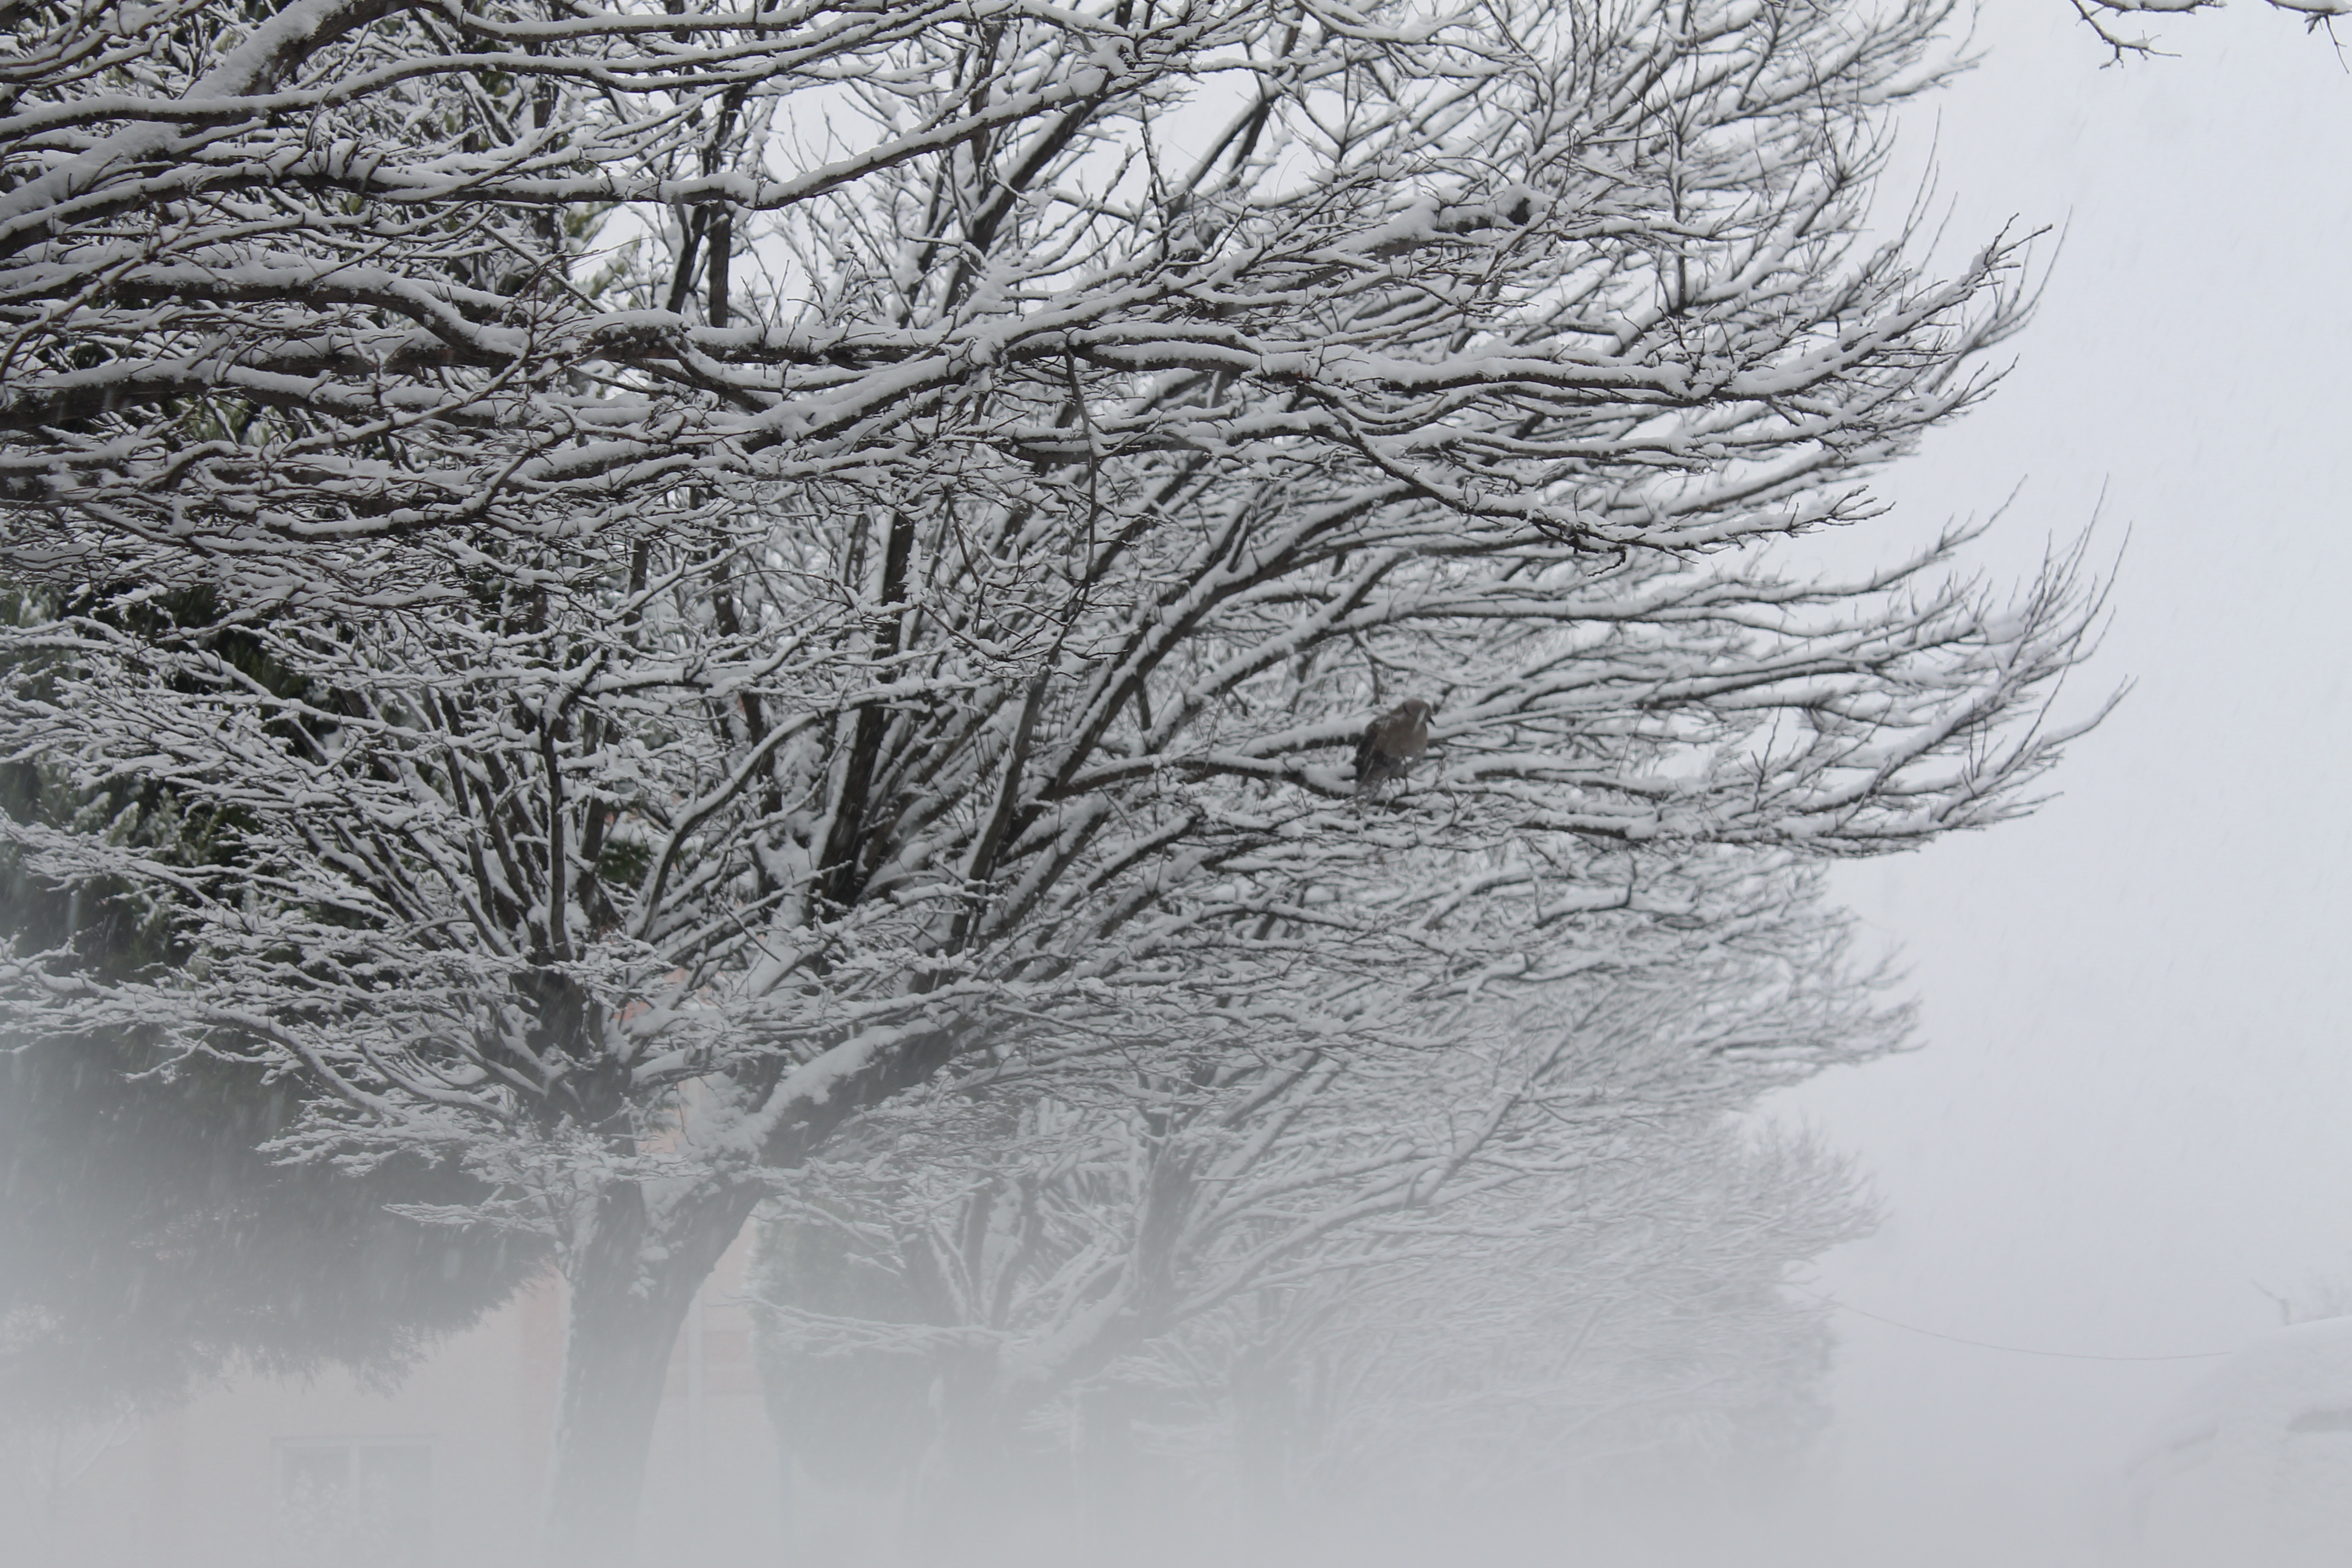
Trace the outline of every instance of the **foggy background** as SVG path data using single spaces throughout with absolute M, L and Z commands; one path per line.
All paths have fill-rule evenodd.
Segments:
M 2039 318 L 2012 346 L 2018 365 L 1996 396 L 1885 477 L 1903 537 L 2015 502 L 1973 554 L 1994 582 L 2020 578 L 2097 516 L 2093 562 L 2120 559 L 2105 649 L 2061 707 L 2131 680 L 2130 699 L 2055 774 L 2056 797 L 2031 819 L 1841 872 L 1837 889 L 1874 935 L 1900 949 L 1927 1049 L 1815 1081 L 1780 1102 L 1860 1161 L 1886 1206 L 1881 1233 L 1825 1259 L 1816 1288 L 1858 1308 L 1937 1332 L 2015 1346 L 2126 1357 L 2233 1350 L 2281 1320 L 2265 1289 L 2310 1308 L 2352 1268 L 2347 989 L 2347 667 L 2352 664 L 2352 546 L 2343 493 L 2352 458 L 2352 311 L 2344 276 L 2352 239 L 2352 75 L 2329 39 L 2263 5 L 2147 21 L 2171 57 L 2100 68 L 2105 50 L 2061 0 L 1990 0 L 1977 33 L 1989 56 L 1975 72 L 1905 113 L 1899 170 L 1935 164 L 1948 247 L 1978 244 L 2006 222 L 2064 229 Z M 2147 1424 L 2215 1361 L 2093 1362 L 1973 1350 L 1841 1312 L 1836 1412 L 1800 1536 L 1857 1563 L 2095 1563 L 2124 1464 Z M 1916 173 L 1894 177 L 1881 198 L 1898 211 Z
M 2351 454 L 2352 68 L 2327 37 L 2259 3 L 2148 24 L 2170 57 L 2102 68 L 2110 52 L 2062 0 L 1989 0 L 1976 30 L 1983 64 L 1907 110 L 1885 202 L 1897 218 L 1931 166 L 1947 267 L 2004 227 L 2052 229 L 2035 255 L 2049 281 L 2000 392 L 1879 479 L 1894 518 L 1794 546 L 1799 559 L 1888 561 L 1952 521 L 2007 511 L 1969 557 L 1992 584 L 2019 583 L 2093 525 L 2091 566 L 2116 572 L 2104 649 L 2058 703 L 2076 714 L 2129 681 L 2131 697 L 2053 776 L 2053 797 L 2032 818 L 1838 872 L 1835 892 L 1904 970 L 1925 1049 L 1811 1081 L 1769 1109 L 1855 1159 L 1884 1206 L 1879 1234 L 1827 1256 L 1807 1283 L 1843 1304 L 1832 1422 L 1774 1531 L 1719 1539 L 1652 1526 L 1696 1500 L 1666 1500 L 1637 1542 L 1570 1561 L 1851 1568 L 2092 1568 L 2116 1535 L 2124 1462 L 2163 1406 L 2250 1339 L 2352 1287 L 2351 1058 L 2339 1036 L 2347 914 L 2347 666 L 2352 666 L 2352 550 L 2341 493 Z M 1459 1520 L 1366 1521 L 1361 1540 L 1266 1542 L 1269 1560 L 1466 1560 Z M 1476 1543 L 1481 1563 L 1561 1562 L 1558 1539 L 1506 1519 Z

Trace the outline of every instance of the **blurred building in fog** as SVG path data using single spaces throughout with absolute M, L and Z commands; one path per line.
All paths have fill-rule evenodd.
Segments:
M 2282 1329 L 2231 1357 L 2173 1406 L 2131 1468 L 2134 1511 L 2131 1563 L 2144 1568 L 2336 1568 L 2352 1562 L 2352 1318 L 2335 1318 Z
M 549 1275 L 471 1330 L 447 1341 L 394 1389 L 373 1390 L 340 1372 L 305 1382 L 247 1378 L 213 1388 L 182 1406 L 109 1430 L 58 1434 L 47 1452 L 19 1451 L 4 1560 L 15 1568 L 503 1568 L 535 1561 L 563 1339 L 562 1287 Z M 682 1555 L 712 1568 L 775 1558 L 783 1526 L 782 1475 L 751 1354 L 751 1313 L 741 1300 L 747 1244 L 740 1244 L 704 1288 L 674 1350 L 652 1455 L 641 1539 L 650 1558 Z

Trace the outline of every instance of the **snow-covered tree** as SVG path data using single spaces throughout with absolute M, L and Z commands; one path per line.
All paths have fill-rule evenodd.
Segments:
M 2119 61 L 2130 56 L 2145 56 L 2158 52 L 2155 41 L 2141 30 L 2149 16 L 2178 16 L 2198 11 L 2220 8 L 2224 0 L 2069 0 L 2078 16 Z M 2302 20 L 2310 31 L 2331 29 L 2335 19 L 2352 15 L 2352 0 L 2266 0 L 2276 10 Z
M 94 800 L 129 781 L 208 836 L 193 858 L 90 815 L 0 824 L 24 875 L 135 900 L 172 923 L 174 960 L 124 978 L 20 941 L 0 980 L 28 1030 L 137 1032 L 163 1049 L 247 1059 L 315 1097 L 300 1149 L 446 1153 L 502 1193 L 490 1216 L 550 1238 L 572 1291 L 550 1549 L 583 1563 L 624 1554 L 669 1345 L 695 1288 L 753 1210 L 848 1118 L 953 1065 L 1044 1075 L 1124 1050 L 1279 1059 L 1339 1037 L 1369 1043 L 1421 1001 L 1565 976 L 1650 921 L 1698 929 L 1734 913 L 1678 871 L 1697 847 L 1870 855 L 2016 813 L 2072 731 L 2042 719 L 2093 613 L 2066 562 L 2011 598 L 1947 578 L 1950 543 L 1881 573 L 1820 580 L 1752 545 L 1875 512 L 1865 476 L 1987 389 L 1980 356 L 2023 320 L 2015 245 L 1997 242 L 1948 281 L 1858 237 L 1885 106 L 1931 83 L 1941 3 L 1347 6 L 1320 0 L 778 5 L 740 11 L 440 0 L 12 4 L 16 51 L 0 65 L 0 568 L 17 612 L 0 641 L 0 752 Z M 1402 781 L 1359 796 L 1345 749 L 1400 696 L 1437 703 L 1433 746 Z
M 1652 931 L 1519 1007 L 1427 1007 L 1421 1047 L 1351 1050 L 1343 1039 L 1274 1058 L 1123 1062 L 1034 1086 L 1017 1074 L 945 1080 L 851 1127 L 763 1226 L 764 1359 L 781 1431 L 822 1479 L 846 1462 L 853 1481 L 919 1488 L 968 1529 L 979 1497 L 1025 1466 L 1034 1479 L 1129 1447 L 1140 1417 L 1160 1447 L 1269 1485 L 1287 1470 L 1391 1483 L 1454 1463 L 1484 1478 L 1559 1478 L 1586 1459 L 1684 1436 L 1679 1458 L 1760 1410 L 1806 1409 L 1826 1335 L 1777 1289 L 1788 1268 L 1853 1235 L 1861 1216 L 1841 1170 L 1801 1149 L 1757 1147 L 1724 1121 L 1760 1095 L 1828 1065 L 1869 1059 L 1897 1043 L 1902 1025 L 1841 962 L 1842 928 L 1820 911 L 1814 880 L 1780 863 L 1750 870 L 1743 914 L 1700 931 Z
M 1307 1498 L 1574 1498 L 1602 1504 L 1627 1485 L 1705 1483 L 1722 1491 L 1786 1479 L 1826 1415 L 1823 1382 L 1833 1343 L 1824 1308 L 1784 1292 L 1787 1279 L 1832 1247 L 1865 1234 L 1870 1217 L 1843 1163 L 1807 1143 L 1757 1134 L 1717 1118 L 1668 1111 L 1641 1124 L 1555 1199 L 1549 1227 L 1483 1227 L 1469 1215 L 1457 1255 L 1318 1308 L 1276 1387 L 1294 1487 Z
M 357 1179 L 330 1166 L 276 1163 L 263 1149 L 299 1109 L 298 1099 L 238 1063 L 183 1063 L 168 1079 L 147 1074 L 158 1058 L 118 1040 L 26 1041 L 0 1054 L 0 1430 L 100 1423 L 176 1402 L 235 1368 L 299 1376 L 333 1363 L 379 1384 L 394 1381 L 441 1336 L 471 1324 L 544 1263 L 531 1238 L 470 1233 L 406 1219 L 386 1205 L 451 1205 L 485 1195 L 462 1172 L 405 1157 Z
M 238 1366 L 296 1375 L 335 1363 L 379 1382 L 394 1378 L 439 1336 L 467 1324 L 508 1296 L 543 1259 L 529 1239 L 425 1225 L 387 1211 L 386 1205 L 460 1203 L 485 1194 L 461 1172 L 409 1156 L 357 1176 L 324 1164 L 283 1164 L 267 1152 L 299 1114 L 303 1095 L 255 1064 L 188 1058 L 137 1034 L 46 1039 L 19 1034 L 0 1022 L 0 1429 L 103 1425 L 187 1396 L 197 1384 Z M 71 943 L 85 979 L 118 979 L 181 959 L 166 900 L 128 880 L 47 885 L 0 850 L 0 930 L 40 949 Z M 96 827 L 159 858 L 201 864 L 214 852 L 205 824 L 174 812 L 171 798 L 136 780 L 83 795 L 25 764 L 0 764 L 0 811 L 12 820 Z

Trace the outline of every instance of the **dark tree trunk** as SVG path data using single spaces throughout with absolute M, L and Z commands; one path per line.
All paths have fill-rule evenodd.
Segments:
M 627 1568 L 635 1560 L 635 1537 L 652 1435 L 664 1394 L 669 1356 L 696 1294 L 759 1201 L 757 1191 L 722 1191 L 688 1204 L 655 1235 L 642 1188 L 622 1182 L 604 1194 L 593 1237 L 569 1269 L 570 1311 L 548 1502 L 545 1554 L 547 1568 Z

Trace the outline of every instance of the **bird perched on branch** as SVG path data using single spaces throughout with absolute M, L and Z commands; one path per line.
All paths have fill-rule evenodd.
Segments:
M 1425 752 L 1429 740 L 1429 722 L 1436 710 L 1432 703 L 1412 698 L 1370 722 L 1358 740 L 1354 765 L 1359 794 L 1370 790 L 1384 782 L 1404 778 L 1413 762 Z

